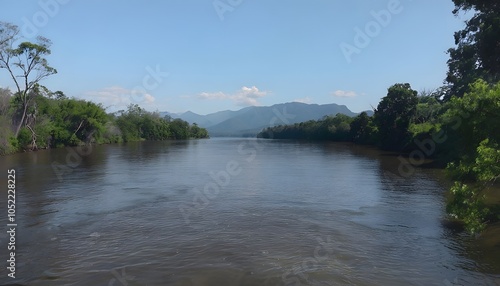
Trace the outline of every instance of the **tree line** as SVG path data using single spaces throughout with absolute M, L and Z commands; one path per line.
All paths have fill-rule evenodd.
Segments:
M 51 40 L 39 36 L 35 42 L 21 42 L 18 27 L 10 23 L 0 22 L 0 69 L 5 70 L 15 86 L 15 91 L 0 87 L 0 156 L 25 150 L 35 150 L 41 148 L 54 148 L 87 144 L 98 144 L 145 140 L 187 139 L 192 138 L 208 138 L 207 130 L 179 119 L 172 120 L 169 116 L 162 118 L 158 113 L 146 111 L 137 105 L 131 104 L 127 109 L 109 115 L 103 106 L 89 101 L 69 98 L 61 91 L 51 91 L 39 83 L 49 76 L 57 73 L 56 69 L 50 66 L 46 58 L 50 53 Z
M 257 136 L 263 138 L 325 140 L 353 142 L 360 144 L 376 145 L 383 149 L 397 151 L 405 154 L 408 162 L 419 162 L 423 159 L 430 158 L 446 166 L 447 172 L 455 182 L 450 191 L 450 197 L 446 208 L 450 217 L 463 223 L 466 229 L 472 233 L 479 233 L 490 224 L 500 221 L 500 202 L 493 202 L 487 199 L 486 194 L 493 190 L 498 191 L 497 179 L 500 178 L 500 3 L 495 1 L 479 0 L 453 0 L 455 7 L 453 12 L 456 16 L 462 11 L 471 11 L 475 14 L 467 21 L 464 29 L 455 33 L 455 47 L 448 50 L 449 58 L 445 85 L 434 91 L 417 92 L 407 83 L 399 83 L 389 87 L 387 95 L 381 99 L 372 116 L 362 113 L 353 118 L 340 114 L 326 117 L 320 120 L 266 128 Z

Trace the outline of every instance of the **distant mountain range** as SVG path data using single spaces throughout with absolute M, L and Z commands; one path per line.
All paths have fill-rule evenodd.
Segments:
M 231 111 L 227 110 L 205 115 L 200 115 L 190 111 L 180 114 L 165 112 L 160 112 L 161 117 L 168 115 L 174 118 L 179 118 L 190 123 L 195 123 L 199 126 L 207 129 L 211 137 L 223 137 L 236 136 L 253 137 L 263 129 L 267 127 L 281 125 L 298 123 L 310 120 L 317 120 L 329 115 L 335 115 L 339 113 L 355 117 L 358 113 L 351 112 L 345 105 L 329 104 L 320 105 L 292 102 L 267 106 L 256 106 L 248 107 L 235 111 Z M 368 115 L 373 115 L 373 111 L 369 110 Z

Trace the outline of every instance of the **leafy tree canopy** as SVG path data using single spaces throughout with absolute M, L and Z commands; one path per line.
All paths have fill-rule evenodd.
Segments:
M 417 92 L 411 88 L 410 84 L 407 83 L 403 84 L 396 84 L 390 87 L 386 96 L 382 100 L 375 111 L 374 118 L 375 125 L 378 127 L 379 133 L 381 140 L 381 146 L 386 149 L 401 149 L 409 140 L 410 133 L 409 131 L 409 127 L 413 117 L 416 113 L 418 101 Z
M 448 64 L 449 69 L 447 74 L 446 81 L 451 86 L 444 98 L 447 100 L 454 96 L 461 97 L 469 90 L 469 86 L 479 78 L 481 78 L 489 83 L 494 83 L 500 80 L 500 2 L 488 0 L 452 0 L 455 4 L 454 14 L 458 15 L 460 11 L 474 11 L 474 15 L 466 22 L 466 27 L 454 34 L 456 47 L 448 50 L 450 57 Z

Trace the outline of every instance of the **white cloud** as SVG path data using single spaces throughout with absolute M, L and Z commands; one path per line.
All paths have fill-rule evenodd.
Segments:
M 306 98 L 301 98 L 293 100 L 293 102 L 297 102 L 302 103 L 310 104 L 312 103 L 312 99 L 308 97 L 304 97 Z
M 248 87 L 244 86 L 234 94 L 228 94 L 221 92 L 215 92 L 211 93 L 207 92 L 203 92 L 198 95 L 198 98 L 202 99 L 213 100 L 230 100 L 234 101 L 236 105 L 243 106 L 256 106 L 261 104 L 257 100 L 269 94 L 269 92 L 265 91 L 260 91 L 256 86 Z
M 199 94 L 199 97 L 203 99 L 226 99 L 230 97 L 222 92 L 209 93 L 207 92 L 203 92 Z
M 333 91 L 332 96 L 339 97 L 356 97 L 357 95 L 357 93 L 353 91 L 350 91 L 338 90 L 334 92 Z
M 128 89 L 118 86 L 113 86 L 111 87 L 107 87 L 100 90 L 94 91 L 89 91 L 84 93 L 83 97 L 90 100 L 98 103 L 102 103 L 104 107 L 123 108 L 132 103 L 141 105 L 142 104 L 151 104 L 156 101 L 155 97 L 148 93 L 144 90 L 136 89 Z
M 153 103 L 155 100 L 155 96 L 154 98 L 151 94 L 145 93 L 144 95 L 144 99 L 146 103 Z

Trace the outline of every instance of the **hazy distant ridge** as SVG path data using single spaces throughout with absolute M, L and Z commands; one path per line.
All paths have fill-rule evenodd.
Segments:
M 264 128 L 272 126 L 297 123 L 312 120 L 317 120 L 329 115 L 334 115 L 341 113 L 350 116 L 354 116 L 358 114 L 349 110 L 345 105 L 329 104 L 322 105 L 293 102 L 289 103 L 278 104 L 271 106 L 256 106 L 248 107 L 235 111 L 231 111 L 227 110 L 205 115 L 200 115 L 190 111 L 180 114 L 174 114 L 166 112 L 161 112 L 161 116 L 168 115 L 174 118 L 179 118 L 191 123 L 196 123 L 201 127 L 206 128 L 212 137 L 227 136 L 254 136 Z M 366 111 L 371 115 L 373 111 Z

